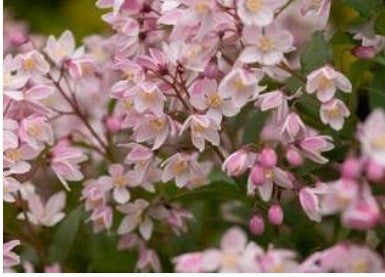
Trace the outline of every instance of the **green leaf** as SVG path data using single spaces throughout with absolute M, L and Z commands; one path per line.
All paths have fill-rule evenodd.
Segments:
M 263 127 L 269 113 L 267 112 L 260 112 L 255 109 L 249 114 L 248 119 L 245 125 L 245 129 L 243 139 L 243 144 L 251 143 L 255 143 L 258 139 L 260 133 Z
M 376 14 L 382 7 L 382 0 L 344 0 L 344 2 L 350 6 L 361 16 L 367 19 L 368 19 L 376 15 Z
M 70 213 L 60 225 L 53 237 L 52 243 L 49 248 L 49 259 L 52 263 L 55 262 L 63 262 L 67 256 L 72 246 L 79 228 L 80 223 L 83 219 L 84 215 L 83 206 L 79 206 Z
M 379 107 L 385 108 L 385 66 L 379 66 L 379 67 L 376 71 L 372 85 L 369 89 L 369 93 L 370 105 L 371 109 Z
M 385 36 L 385 8 L 382 8 L 377 17 L 374 24 L 375 29 L 377 34 L 380 35 Z
M 310 44 L 306 47 L 301 56 L 301 63 L 302 69 L 304 74 L 307 74 L 314 70 L 319 68 L 332 61 L 333 56 L 333 52 L 331 47 L 329 43 L 325 40 L 323 32 L 319 31 L 313 33 L 312 38 Z

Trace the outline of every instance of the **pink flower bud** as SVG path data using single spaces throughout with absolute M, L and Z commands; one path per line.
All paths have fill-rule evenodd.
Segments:
M 285 156 L 286 158 L 286 159 L 291 166 L 295 166 L 296 167 L 302 165 L 303 161 L 303 159 L 301 155 L 296 150 L 292 149 L 288 149 Z
M 342 165 L 341 172 L 342 177 L 344 178 L 351 179 L 355 179 L 359 177 L 361 172 L 361 164 L 360 160 L 353 158 L 347 158 Z
M 373 182 L 380 181 L 385 177 L 384 171 L 385 171 L 383 167 L 372 161 L 370 161 L 366 168 L 366 170 L 367 178 L 371 181 L 375 181 Z
M 109 116 L 111 117 L 107 117 L 105 121 L 105 125 L 109 132 L 114 133 L 119 132 L 121 128 L 122 121 L 119 117 L 113 116 Z
M 352 50 L 352 54 L 358 58 L 365 59 L 369 59 L 373 58 L 376 54 L 374 47 L 370 46 L 360 46 L 358 47 L 357 47 Z
M 281 225 L 283 221 L 284 215 L 281 207 L 279 204 L 275 204 L 271 206 L 268 211 L 268 219 L 271 224 L 276 225 Z
M 266 148 L 261 151 L 259 159 L 260 162 L 263 167 L 267 167 L 269 168 L 274 167 L 277 163 L 278 158 L 277 155 L 273 149 L 269 148 Z
M 252 169 L 250 173 L 250 177 L 252 182 L 255 186 L 259 186 L 263 185 L 266 180 L 264 169 L 259 165 L 255 165 Z
M 251 232 L 252 233 L 257 236 L 262 235 L 264 231 L 265 227 L 264 221 L 262 217 L 258 214 L 256 214 L 252 216 L 249 222 L 249 228 Z

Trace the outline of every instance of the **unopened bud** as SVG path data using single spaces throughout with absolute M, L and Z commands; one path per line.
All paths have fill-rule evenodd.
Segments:
M 249 222 L 249 228 L 251 232 L 252 233 L 257 236 L 259 236 L 263 234 L 265 227 L 264 221 L 262 217 L 258 214 L 256 214 L 252 216 Z

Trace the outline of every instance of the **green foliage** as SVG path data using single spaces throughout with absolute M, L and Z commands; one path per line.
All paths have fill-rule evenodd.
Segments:
M 325 39 L 323 32 L 317 30 L 312 36 L 311 42 L 305 48 L 301 56 L 301 64 L 302 70 L 305 75 L 318 68 L 323 66 L 331 61 L 333 57 L 332 49 L 329 43 Z
M 84 212 L 82 206 L 79 206 L 69 214 L 60 224 L 53 237 L 52 242 L 49 248 L 49 258 L 51 263 L 56 262 L 63 262 L 66 258 L 72 246 L 78 231 L 80 225 L 84 219 Z
M 377 12 L 381 9 L 383 5 L 382 0 L 343 0 L 344 2 L 350 6 L 361 16 L 367 19 L 369 19 L 377 14 Z
M 374 109 L 375 108 L 380 107 L 385 108 L 385 66 L 377 66 L 377 70 L 375 70 L 375 73 L 373 82 L 370 88 L 369 87 L 370 103 L 370 107 Z
M 374 24 L 375 29 L 377 34 L 380 35 L 385 36 L 385 8 L 382 8 L 377 16 L 377 17 Z

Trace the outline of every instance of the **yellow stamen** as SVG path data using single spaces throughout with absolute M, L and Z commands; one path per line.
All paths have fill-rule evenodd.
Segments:
M 262 1 L 260 0 L 246 0 L 245 5 L 248 10 L 253 13 L 259 12 L 263 6 Z
M 267 36 L 263 36 L 259 41 L 257 45 L 258 48 L 263 52 L 267 52 L 271 51 L 274 47 L 275 44 L 273 39 L 272 38 Z

